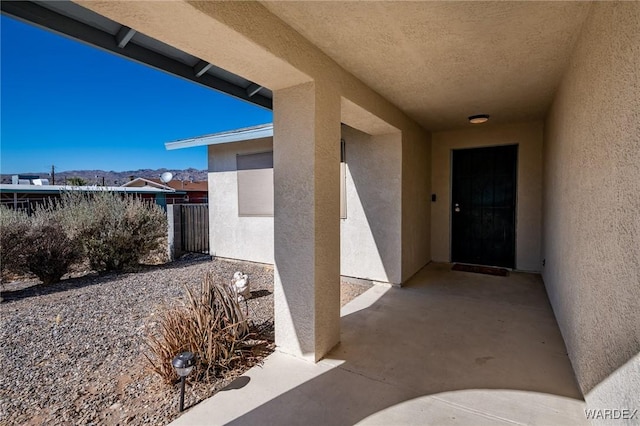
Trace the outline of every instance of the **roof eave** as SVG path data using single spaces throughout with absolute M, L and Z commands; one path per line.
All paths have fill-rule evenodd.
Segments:
M 263 125 L 239 129 L 208 135 L 192 138 L 165 143 L 166 150 L 172 150 L 188 148 L 200 146 L 205 146 L 230 143 L 265 138 L 273 136 L 273 123 Z

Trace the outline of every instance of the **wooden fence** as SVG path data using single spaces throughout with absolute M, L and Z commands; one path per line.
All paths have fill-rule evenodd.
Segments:
M 181 239 L 182 251 L 188 252 L 209 253 L 209 225 L 208 204 L 189 204 L 187 205 L 180 205 L 181 227 Z

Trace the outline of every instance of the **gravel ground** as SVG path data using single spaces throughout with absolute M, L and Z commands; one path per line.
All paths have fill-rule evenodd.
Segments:
M 0 337 L 2 344 L 0 363 L 4 368 L 0 376 L 0 424 L 30 425 L 43 424 L 166 424 L 177 417 L 178 385 L 173 387 L 163 384 L 159 377 L 147 371 L 142 340 L 147 327 L 154 327 L 154 313 L 159 307 L 184 301 L 184 286 L 197 290 L 204 274 L 211 270 L 220 279 L 228 280 L 237 269 L 249 274 L 252 296 L 248 303 L 250 319 L 265 329 L 268 337 L 273 328 L 273 268 L 265 265 L 216 259 L 212 261 L 208 256 L 188 256 L 180 260 L 163 266 L 143 267 L 139 272 L 101 275 L 93 274 L 72 278 L 51 286 L 39 286 L 35 280 L 26 280 L 5 285 L 0 306 Z M 185 407 L 196 404 L 225 386 L 243 372 L 237 372 L 215 382 L 189 385 L 185 397 Z M 366 290 L 366 286 L 350 283 L 341 283 L 341 301 L 343 305 Z

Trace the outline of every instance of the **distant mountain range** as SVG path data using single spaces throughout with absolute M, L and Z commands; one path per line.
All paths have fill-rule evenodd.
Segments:
M 160 169 L 143 169 L 132 171 L 124 171 L 120 172 L 97 170 L 79 170 L 55 172 L 55 185 L 61 185 L 65 184 L 65 179 L 74 178 L 81 178 L 90 185 L 97 184 L 102 185 L 104 179 L 104 185 L 109 186 L 118 186 L 132 179 L 140 177 L 145 178 L 159 178 L 162 173 L 170 171 L 173 175 L 173 180 L 196 181 L 207 181 L 207 170 L 200 170 L 192 168 L 183 170 L 162 168 Z M 45 172 L 31 172 L 19 173 L 22 175 L 33 175 L 49 179 L 49 184 L 54 184 L 50 175 L 50 171 Z M 11 183 L 13 174 L 1 174 L 1 184 Z

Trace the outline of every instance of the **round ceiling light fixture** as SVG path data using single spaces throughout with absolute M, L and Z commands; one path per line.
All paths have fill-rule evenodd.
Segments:
M 480 114 L 476 115 L 473 115 L 468 117 L 468 119 L 471 124 L 479 124 L 484 123 L 488 121 L 490 116 L 487 114 Z

